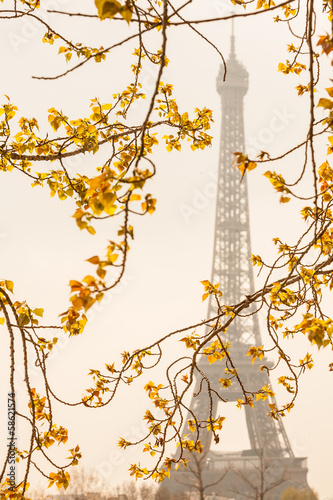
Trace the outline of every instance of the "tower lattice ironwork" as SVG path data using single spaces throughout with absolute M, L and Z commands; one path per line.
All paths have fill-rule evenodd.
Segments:
M 235 39 L 232 34 L 230 55 L 227 64 L 227 77 L 223 83 L 223 67 L 221 66 L 217 81 L 217 90 L 221 96 L 222 112 L 222 121 L 219 160 L 214 249 L 211 283 L 220 283 L 224 304 L 236 304 L 254 291 L 254 281 L 251 260 L 251 247 L 247 183 L 246 175 L 240 183 L 240 172 L 231 168 L 235 152 L 244 150 L 243 99 L 248 89 L 248 73 L 244 66 L 237 60 L 235 52 Z M 248 484 L 237 477 L 237 468 L 244 471 L 249 463 L 257 463 L 250 473 L 254 482 L 253 469 L 259 470 L 258 463 L 264 459 L 269 465 L 270 472 L 265 479 L 266 483 L 282 480 L 264 499 L 280 500 L 282 492 L 288 486 L 308 490 L 306 458 L 295 458 L 281 418 L 276 420 L 268 417 L 267 402 L 260 400 L 254 403 L 253 408 L 245 406 L 246 422 L 251 449 L 233 453 L 216 452 L 210 449 L 210 441 L 205 443 L 209 450 L 204 467 L 200 472 L 202 484 L 215 485 L 205 489 L 205 495 L 212 492 L 237 499 L 246 497 L 251 498 Z M 250 358 L 245 356 L 251 346 L 260 346 L 262 343 L 257 314 L 251 314 L 252 310 L 248 308 L 244 316 L 236 318 L 228 328 L 226 335 L 232 346 L 231 356 L 248 391 L 256 391 L 265 384 L 270 385 L 269 376 L 266 371 L 261 372 L 253 367 Z M 211 389 L 230 402 L 243 398 L 241 387 L 236 382 L 226 389 L 218 382 L 224 372 L 223 363 L 219 362 L 211 364 L 203 356 L 199 363 L 201 370 L 210 381 Z M 199 421 L 208 418 L 211 403 L 205 383 L 199 379 L 189 408 Z M 173 492 L 188 489 L 183 482 L 172 478 L 163 485 Z M 233 463 L 233 471 L 229 472 L 220 484 L 216 484 L 216 480 L 222 469 Z M 211 300 L 208 309 L 209 317 L 217 316 L 216 301 Z M 218 397 L 213 403 L 213 417 L 216 418 L 218 410 Z M 233 486 L 236 482 L 243 491 L 238 494 Z M 264 358 L 266 366 L 269 362 Z
M 223 292 L 223 302 L 230 305 L 235 304 L 254 292 L 254 283 L 252 267 L 248 197 L 247 180 L 246 175 L 240 183 L 240 171 L 231 168 L 234 154 L 245 149 L 244 138 L 243 99 L 248 89 L 248 73 L 244 66 L 237 60 L 235 52 L 235 38 L 231 36 L 231 51 L 227 65 L 227 78 L 223 83 L 222 66 L 217 79 L 217 89 L 221 97 L 222 117 L 217 194 L 214 249 L 212 269 L 212 283 L 220 283 L 220 288 Z M 260 346 L 262 343 L 257 314 L 253 314 L 253 308 L 249 307 L 244 315 L 236 318 L 228 328 L 227 337 L 232 346 L 232 355 L 241 377 L 251 391 L 270 383 L 267 372 L 258 372 L 253 369 L 252 364 L 246 354 L 251 346 Z M 245 406 L 247 425 L 251 449 L 256 450 L 265 450 L 266 456 L 294 457 L 282 420 L 267 418 L 267 405 L 260 401 L 252 408 Z M 206 374 L 208 369 L 210 380 L 216 381 L 214 389 L 218 390 L 218 380 L 221 376 L 221 367 L 213 365 L 211 369 L 205 357 L 201 361 Z M 228 388 L 223 396 L 230 401 L 236 401 L 243 396 L 240 385 Z M 213 317 L 217 314 L 216 302 L 211 298 L 207 317 Z M 193 405 L 202 407 L 202 403 L 194 398 Z M 219 392 L 224 391 L 219 386 Z

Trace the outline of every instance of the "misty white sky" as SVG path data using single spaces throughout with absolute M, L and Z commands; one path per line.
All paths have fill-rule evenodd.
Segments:
M 201 303 L 202 287 L 199 280 L 210 279 L 215 216 L 215 196 L 221 112 L 216 83 L 220 62 L 218 54 L 188 28 L 170 29 L 167 55 L 171 62 L 162 80 L 173 85 L 181 111 L 206 106 L 214 111 L 213 146 L 205 151 L 193 152 L 184 144 L 182 152 L 169 153 L 161 146 L 156 155 L 158 172 L 148 189 L 158 200 L 155 214 L 133 221 L 135 234 L 123 283 L 101 304 L 90 311 L 90 322 L 83 336 L 59 341 L 49 363 L 50 380 L 57 394 L 71 401 L 77 401 L 91 382 L 86 375 L 90 368 L 102 368 L 104 363 L 119 361 L 120 352 L 141 347 L 169 331 L 206 319 L 207 302 Z M 50 197 L 47 189 L 30 188 L 29 180 L 15 173 L 1 173 L 0 192 L 0 278 L 14 280 L 16 300 L 27 300 L 32 307 L 42 307 L 47 311 L 46 322 L 54 320 L 68 305 L 69 279 L 80 279 L 94 270 L 85 260 L 95 254 L 102 254 L 112 231 L 112 221 L 100 225 L 99 233 L 92 237 L 79 231 L 71 217 L 75 208 L 70 201 L 61 202 Z M 89 99 L 98 96 L 105 102 L 129 83 L 134 41 L 116 51 L 102 64 L 89 63 L 67 77 L 54 82 L 32 80 L 31 75 L 54 75 L 66 68 L 64 59 L 57 55 L 57 48 L 40 43 L 44 30 L 24 20 L 1 22 L 1 62 L 2 74 L 0 94 L 8 94 L 23 116 L 35 116 L 44 128 L 47 123 L 47 110 L 51 107 L 62 109 L 71 119 L 89 115 Z M 245 132 L 248 149 L 255 153 L 258 147 L 275 154 L 302 140 L 306 131 L 308 115 L 306 98 L 296 98 L 297 77 L 286 77 L 277 71 L 278 62 L 286 60 L 286 44 L 292 41 L 285 25 L 274 23 L 269 13 L 235 23 L 237 57 L 249 71 L 249 90 L 245 100 Z M 128 466 L 139 459 L 144 464 L 147 456 L 140 456 L 139 449 L 127 452 L 120 451 L 116 445 L 119 436 L 135 440 L 143 435 L 142 416 L 148 404 L 142 380 L 122 391 L 112 405 L 101 410 L 67 409 L 55 405 L 56 422 L 70 429 L 69 449 L 79 443 L 87 466 L 94 466 L 115 485 L 128 478 Z M 333 497 L 332 472 L 332 373 L 327 372 L 330 353 L 319 353 L 315 369 L 303 377 L 298 403 L 284 422 L 295 455 L 308 457 L 309 483 L 324 500 Z M 273 236 L 293 242 L 300 229 L 299 207 L 295 202 L 282 206 L 263 174 L 266 169 L 259 168 L 250 174 L 249 182 L 252 252 L 271 259 L 274 255 Z M 125 24 L 82 20 L 71 21 L 55 16 L 54 25 L 72 39 L 96 46 L 106 46 L 128 34 L 129 28 Z M 241 449 L 247 446 L 241 412 L 235 414 L 228 408 L 231 417 L 226 422 L 224 449 Z M 189 18 L 213 17 L 229 13 L 229 2 L 225 0 L 195 0 L 187 10 Z M 229 23 L 210 24 L 199 28 L 227 57 L 231 29 Z M 64 0 L 44 1 L 49 9 L 80 10 L 83 2 Z M 83 163 L 68 163 L 68 169 L 93 170 L 104 155 L 86 156 Z M 296 156 L 281 165 L 269 166 L 295 178 L 301 156 Z M 6 362 L 0 361 L 1 401 L 5 402 L 8 388 Z M 150 67 L 143 70 L 143 86 L 149 94 L 156 70 Z M 309 346 L 306 338 L 290 343 L 291 352 L 302 355 Z M 5 439 L 5 413 L 1 412 L 0 443 Z M 321 88 L 328 87 L 329 68 L 323 68 Z M 174 355 L 178 348 L 175 342 L 167 348 L 166 355 Z M 161 369 L 149 377 L 157 382 L 164 376 Z M 1 353 L 5 353 L 6 341 L 1 331 L 0 342 Z M 319 19 L 318 33 L 329 30 Z M 18 424 L 18 439 L 23 438 L 24 428 Z M 138 120 L 145 110 L 146 102 L 138 109 Z M 94 11 L 93 2 L 89 0 L 87 10 Z M 32 383 L 38 376 L 32 367 Z M 261 318 L 262 337 L 266 321 Z M 278 398 L 284 396 L 275 385 Z

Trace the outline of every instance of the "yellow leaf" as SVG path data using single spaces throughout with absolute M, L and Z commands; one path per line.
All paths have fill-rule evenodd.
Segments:
M 325 98 L 320 98 L 317 106 L 320 107 L 322 107 L 326 109 L 332 109 L 333 107 L 333 101 L 332 101 L 329 99 Z
M 130 201 L 137 201 L 141 199 L 141 195 L 137 194 L 131 194 L 130 199 Z
M 282 195 L 280 198 L 280 203 L 288 203 L 290 201 L 290 197 L 284 196 Z
M 131 20 L 133 11 L 132 12 L 132 8 L 128 6 L 124 6 L 120 11 L 120 14 L 127 22 L 129 24 Z
M 13 291 L 14 283 L 11 281 L 5 280 L 5 285 L 8 290 L 12 293 L 13 293 Z
M 111 192 L 112 193 L 105 193 L 101 195 L 100 200 L 103 205 L 104 209 L 105 212 L 109 215 L 113 215 L 116 209 L 116 206 L 114 205 L 115 199 L 116 201 L 117 196 L 115 193 Z
M 107 18 L 113 18 L 116 14 L 121 12 L 122 8 L 121 4 L 116 0 L 95 0 L 95 4 L 98 10 L 98 16 L 99 16 L 101 20 L 103 20 Z
M 113 263 L 117 260 L 118 256 L 118 254 L 112 254 L 109 258 L 109 260 Z
M 44 309 L 42 308 L 36 308 L 32 310 L 33 314 L 34 314 L 40 317 L 43 317 Z
M 250 161 L 247 166 L 247 169 L 250 171 L 256 168 L 257 167 L 257 163 L 256 162 L 252 162 Z
M 72 292 L 81 290 L 82 288 L 82 283 L 78 281 L 74 280 L 70 280 L 69 285 L 71 288 L 71 290 Z
M 95 229 L 91 226 L 87 226 L 87 228 L 86 228 L 90 234 L 94 235 L 96 233 Z
M 257 401 L 261 399 L 264 401 L 268 398 L 267 397 L 265 394 L 261 393 L 257 393 L 256 397 L 256 401 Z
M 87 258 L 87 262 L 91 263 L 95 265 L 98 265 L 100 261 L 99 257 L 98 256 L 94 256 L 92 257 L 88 259 Z

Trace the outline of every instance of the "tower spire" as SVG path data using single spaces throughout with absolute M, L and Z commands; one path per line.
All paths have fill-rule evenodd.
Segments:
M 230 52 L 230 59 L 234 59 L 236 58 L 235 47 L 235 43 L 234 26 L 234 18 L 231 19 L 232 27 L 231 37 Z

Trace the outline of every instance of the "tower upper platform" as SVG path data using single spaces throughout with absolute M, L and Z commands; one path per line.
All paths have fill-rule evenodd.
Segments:
M 238 90 L 239 93 L 244 96 L 248 89 L 248 79 L 249 75 L 246 69 L 241 62 L 237 61 L 235 50 L 235 38 L 233 34 L 231 37 L 231 48 L 229 57 L 226 63 L 227 67 L 227 73 L 225 81 L 223 81 L 224 71 L 224 66 L 220 65 L 219 73 L 217 79 L 217 91 L 221 96 L 226 93 L 231 89 Z

